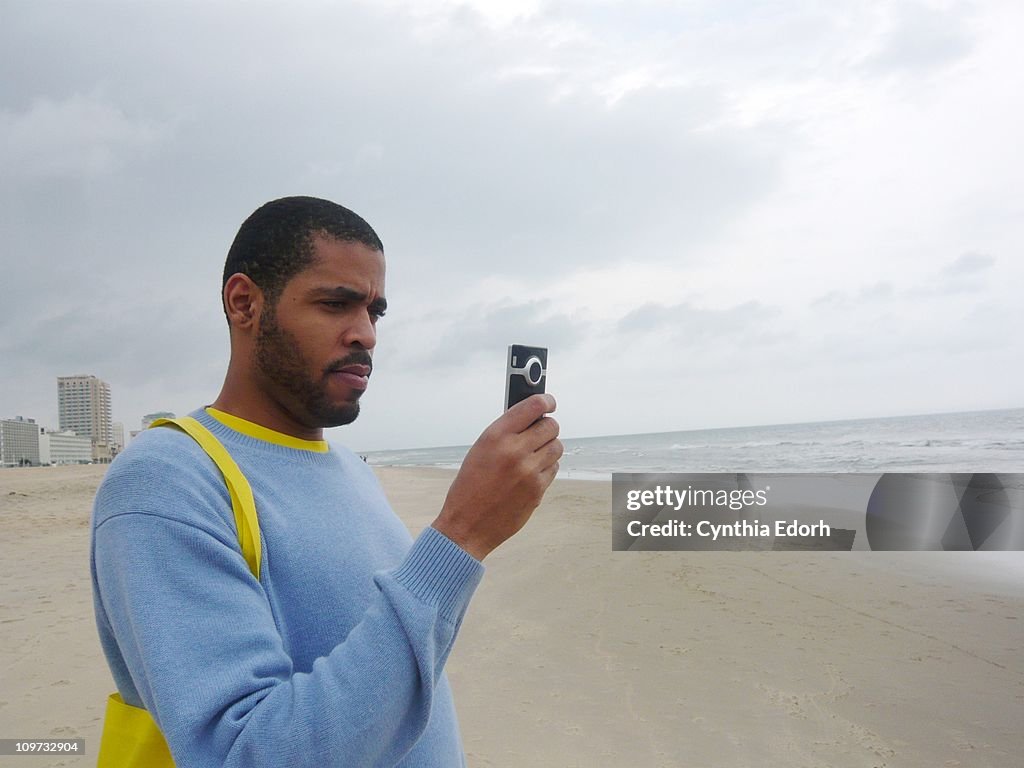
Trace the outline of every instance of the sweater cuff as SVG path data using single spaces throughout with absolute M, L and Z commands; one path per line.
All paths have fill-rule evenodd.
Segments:
M 482 578 L 485 569 L 482 563 L 474 558 L 443 534 L 429 525 L 417 538 L 403 563 L 393 573 L 394 578 L 418 598 L 427 604 L 436 605 L 442 617 L 455 624 L 459 623 L 477 586 Z

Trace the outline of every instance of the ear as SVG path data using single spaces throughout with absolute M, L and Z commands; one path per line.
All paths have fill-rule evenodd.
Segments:
M 231 327 L 246 330 L 252 329 L 256 324 L 261 312 L 264 299 L 263 291 L 254 283 L 250 277 L 242 273 L 236 273 L 229 277 L 225 284 L 222 299 Z

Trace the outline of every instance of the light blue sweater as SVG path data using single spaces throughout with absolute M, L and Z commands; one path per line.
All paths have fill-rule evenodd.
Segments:
M 372 471 L 349 451 L 286 447 L 255 428 L 230 428 L 202 410 L 192 413 L 222 441 L 252 485 L 258 512 L 263 548 L 260 580 L 251 574 L 241 554 L 226 485 L 218 469 L 191 437 L 168 426 L 145 431 L 113 462 L 97 494 L 93 515 L 92 575 L 98 632 L 118 690 L 127 703 L 148 709 L 164 733 L 178 768 L 341 766 L 460 766 L 464 761 L 452 695 L 442 668 L 484 566 L 431 527 L 414 542 L 389 506 Z

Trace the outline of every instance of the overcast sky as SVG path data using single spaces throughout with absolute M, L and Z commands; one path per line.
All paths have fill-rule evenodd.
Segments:
M 506 345 L 515 342 L 550 347 L 549 382 L 565 437 L 1024 406 L 1024 189 L 1024 47 L 1024 4 L 1017 2 L 607 1 L 513 2 L 65 2 L 0 0 L 0 418 L 24 415 L 56 429 L 56 376 L 91 372 L 111 384 L 115 419 L 136 430 L 142 414 L 163 409 L 184 413 L 217 397 L 229 350 L 218 290 L 225 253 L 241 221 L 265 200 L 298 193 L 332 198 L 367 217 L 383 239 L 388 260 L 388 315 L 380 324 L 375 370 L 359 421 L 329 436 L 357 450 L 469 443 L 501 410 Z

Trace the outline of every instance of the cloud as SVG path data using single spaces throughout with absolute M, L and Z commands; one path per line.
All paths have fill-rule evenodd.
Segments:
M 12 178 L 88 177 L 110 173 L 124 166 L 135 153 L 144 151 L 169 138 L 172 128 L 146 119 L 130 119 L 122 109 L 102 99 L 77 94 L 63 100 L 35 98 L 26 110 L 19 112 L 7 110 L 0 111 L 0 163 L 8 176 L 8 184 Z
M 929 300 L 946 301 L 957 295 L 968 294 L 978 294 L 987 290 L 985 278 L 992 270 L 998 261 L 992 255 L 969 250 L 937 269 L 932 269 L 910 275 L 895 282 L 891 280 L 878 281 L 863 285 L 855 289 L 832 290 L 811 300 L 808 304 L 812 310 L 824 316 L 837 316 L 892 311 L 894 307 L 913 307 L 922 312 L 928 311 L 922 301 Z
M 896 294 L 896 289 L 890 281 L 878 281 L 874 283 L 862 286 L 855 291 L 843 291 L 833 290 L 811 301 L 810 306 L 817 310 L 846 310 L 859 308 L 867 304 L 883 304 L 889 302 Z
M 711 399 L 734 370 L 771 366 L 781 384 L 749 411 L 792 413 L 793 382 L 811 361 L 835 380 L 857 378 L 857 355 L 827 354 L 833 340 L 843 349 L 880 350 L 878 366 L 898 366 L 901 345 L 935 357 L 937 346 L 920 344 L 934 328 L 963 346 L 1005 343 L 998 362 L 1021 374 L 1010 333 L 1019 306 L 1020 164 L 1009 150 L 1024 124 L 1014 93 L 1021 91 L 1020 4 L 803 4 L 453 1 L 247 4 L 97 3 L 12 5 L 0 28 L 0 193 L 2 258 L 0 340 L 6 365 L 0 400 L 27 417 L 55 409 L 51 379 L 74 368 L 109 378 L 126 422 L 159 408 L 181 409 L 213 396 L 227 358 L 217 293 L 223 257 L 240 222 L 263 201 L 288 194 L 318 194 L 348 205 L 372 222 L 387 246 L 391 311 L 382 325 L 374 392 L 388 403 L 350 433 L 372 445 L 378 430 L 398 444 L 464 434 L 498 402 L 478 382 L 502 376 L 504 347 L 514 341 L 551 346 L 562 401 L 585 433 L 613 395 L 642 385 L 648 424 L 664 419 L 677 382 L 684 379 Z M 429 392 L 454 401 L 422 423 L 422 373 L 459 381 Z M 965 378 L 971 386 L 948 387 L 964 402 L 996 385 Z M 884 411 L 885 397 L 865 390 L 859 412 Z M 640 378 L 629 365 L 640 354 L 660 375 Z M 622 412 L 616 426 L 628 431 L 634 414 Z M 684 426 L 689 412 L 679 404 L 674 423 Z
M 772 189 L 785 145 L 776 132 L 766 142 L 748 128 L 701 129 L 722 107 L 713 88 L 633 77 L 644 65 L 623 70 L 603 60 L 593 41 L 554 45 L 532 35 L 558 22 L 544 19 L 461 35 L 465 21 L 452 9 L 448 30 L 429 38 L 418 35 L 423 19 L 357 6 L 252 6 L 243 14 L 212 4 L 184 15 L 170 5 L 157 3 L 84 19 L 73 35 L 62 18 L 28 50 L 14 38 L 12 55 L 25 55 L 42 83 L 58 81 L 56 60 L 66 63 L 62 88 L 75 87 L 71 96 L 22 94 L 31 103 L 66 106 L 29 109 L 69 117 L 65 131 L 25 155 L 72 175 L 123 167 L 123 152 L 153 144 L 144 190 L 127 187 L 131 179 L 111 180 L 112 192 L 149 205 L 185 207 L 192 222 L 251 208 L 268 199 L 297 189 L 338 199 L 364 214 L 381 230 L 390 252 L 416 253 L 424 264 L 441 261 L 468 276 L 543 268 L 566 273 L 579 264 L 611 263 L 634 249 L 646 249 L 646 258 L 674 258 L 714 236 L 725 224 Z M 549 78 L 507 78 L 516 66 L 543 66 L 563 74 Z M 107 100 L 84 100 L 74 94 L 96 89 L 103 82 Z M 37 11 L 27 10 L 13 27 L 29 27 Z M 188 39 L 190 55 L 183 57 L 175 39 Z M 133 31 L 148 30 L 143 47 Z M 132 103 L 130 115 L 114 105 Z M 672 251 L 653 245 L 673 241 Z M 447 53 L 454 38 L 459 55 Z M 416 276 L 429 281 L 429 268 Z
M 946 66 L 968 55 L 974 46 L 970 23 L 972 15 L 970 5 L 958 2 L 942 5 L 919 2 L 898 2 L 887 6 L 888 23 L 878 42 L 876 50 L 865 59 L 864 66 L 875 73 L 888 72 L 919 72 Z
M 956 279 L 963 276 L 974 275 L 990 270 L 996 264 L 996 260 L 992 255 L 971 251 L 963 254 L 954 260 L 943 269 L 943 275 L 952 279 Z
M 403 353 L 399 350 L 395 353 L 412 366 L 428 368 L 458 368 L 482 359 L 491 358 L 513 342 L 556 349 L 562 354 L 570 353 L 580 342 L 587 330 L 585 325 L 567 314 L 556 310 L 547 300 L 532 300 L 519 303 L 503 303 L 496 306 L 476 305 L 442 318 L 435 317 L 423 318 L 421 322 L 431 324 L 431 336 L 436 339 L 436 343 Z
M 991 273 L 997 261 L 994 256 L 975 251 L 968 251 L 955 258 L 940 269 L 924 276 L 912 287 L 907 289 L 905 293 L 906 297 L 917 297 L 946 301 L 958 295 L 977 295 L 987 291 L 987 278 Z
M 673 339 L 690 344 L 712 343 L 724 339 L 730 339 L 735 342 L 742 338 L 760 337 L 767 324 L 780 315 L 779 309 L 754 301 L 748 301 L 741 304 L 723 309 L 704 309 L 686 303 L 671 305 L 648 303 L 628 313 L 618 321 L 616 329 L 619 334 L 625 336 L 650 333 L 668 332 Z

